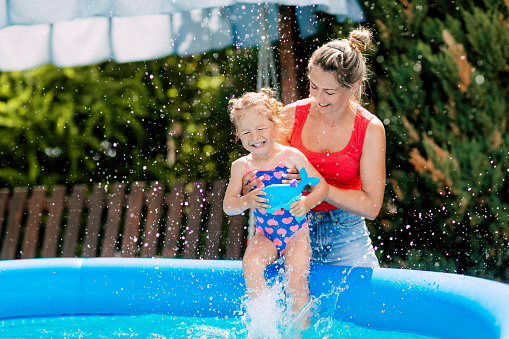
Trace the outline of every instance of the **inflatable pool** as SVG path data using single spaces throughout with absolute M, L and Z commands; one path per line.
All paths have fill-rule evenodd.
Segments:
M 240 261 L 122 258 L 56 258 L 0 261 L 0 318 L 96 314 L 162 314 L 201 317 L 236 317 L 245 291 Z M 329 293 L 338 287 L 342 287 L 333 317 L 365 327 L 414 333 L 440 338 L 497 338 L 509 339 L 509 285 L 478 278 L 450 274 L 410 270 L 357 268 L 334 266 L 313 266 L 310 276 L 310 288 L 313 295 L 318 296 Z M 268 276 L 276 274 L 273 269 L 266 272 Z

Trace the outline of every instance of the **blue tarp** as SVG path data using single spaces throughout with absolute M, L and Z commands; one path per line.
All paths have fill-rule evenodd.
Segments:
M 187 55 L 223 49 L 229 46 L 247 47 L 258 46 L 262 36 L 268 34 L 262 30 L 262 18 L 266 17 L 269 36 L 272 42 L 278 40 L 278 5 L 296 6 L 296 14 L 300 32 L 305 39 L 318 31 L 316 12 L 325 12 L 334 16 L 341 22 L 347 17 L 357 22 L 363 21 L 363 11 L 357 0 L 323 0 L 315 2 L 294 0 L 268 1 L 268 11 L 266 16 L 261 15 L 262 6 L 258 1 L 212 0 L 101 0 L 90 1 L 79 0 L 0 0 L 0 70 L 5 71 L 29 69 L 47 63 L 52 63 L 59 67 L 65 67 L 92 64 L 112 59 L 120 63 L 156 59 L 172 54 Z

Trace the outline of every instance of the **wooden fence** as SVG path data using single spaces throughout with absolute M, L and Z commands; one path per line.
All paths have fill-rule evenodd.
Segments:
M 167 192 L 161 183 L 135 182 L 128 186 L 122 183 L 96 184 L 90 189 L 85 185 L 76 185 L 72 187 L 56 186 L 49 190 L 44 187 L 6 189 L 0 189 L 0 259 L 67 257 L 111 257 L 115 256 L 130 257 L 198 258 L 209 259 L 241 259 L 246 237 L 244 216 L 227 217 L 221 208 L 226 186 L 226 181 L 218 180 L 211 183 L 199 181 L 186 184 L 179 181 Z

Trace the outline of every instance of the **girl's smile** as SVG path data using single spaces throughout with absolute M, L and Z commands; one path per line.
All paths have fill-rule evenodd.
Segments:
M 258 105 L 255 106 L 247 108 L 245 113 L 237 124 L 237 133 L 245 149 L 257 156 L 264 158 L 269 157 L 272 153 L 277 133 L 276 123 L 270 121 L 268 117 L 262 113 L 259 113 L 262 108 Z

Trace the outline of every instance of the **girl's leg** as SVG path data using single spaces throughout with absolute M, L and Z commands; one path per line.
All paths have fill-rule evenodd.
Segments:
M 249 242 L 242 261 L 243 271 L 247 291 L 250 298 L 256 298 L 267 286 L 264 274 L 265 268 L 276 259 L 278 254 L 275 245 L 264 235 L 257 232 Z
M 302 228 L 293 236 L 291 241 L 287 246 L 284 253 L 286 272 L 288 276 L 288 291 L 293 299 L 294 303 L 293 307 L 296 312 L 300 311 L 307 303 L 309 300 L 309 288 L 307 279 L 309 274 L 311 253 L 311 249 L 309 237 L 309 230 L 306 228 Z

